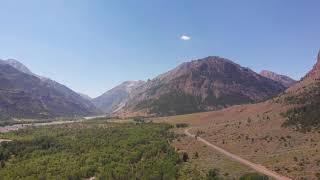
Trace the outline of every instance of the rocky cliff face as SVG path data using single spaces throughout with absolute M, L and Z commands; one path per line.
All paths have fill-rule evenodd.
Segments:
M 279 83 L 268 78 L 262 76 L 229 60 L 215 56 L 209 57 L 184 63 L 180 65 L 176 68 L 153 79 L 144 84 L 132 93 L 128 102 L 123 109 L 123 114 L 139 111 L 143 111 L 149 114 L 164 115 L 168 115 L 188 113 L 201 111 L 212 110 L 236 104 L 260 101 L 269 97 L 277 94 L 286 88 Z
M 260 76 L 261 75 L 267 78 L 271 79 L 280 83 L 285 87 L 287 88 L 291 86 L 297 82 L 293 79 L 287 76 L 278 74 L 267 70 L 264 70 L 260 72 Z

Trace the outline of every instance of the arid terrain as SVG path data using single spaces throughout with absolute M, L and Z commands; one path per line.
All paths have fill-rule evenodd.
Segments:
M 317 179 L 317 172 L 320 172 L 320 155 L 318 152 L 320 148 L 319 142 L 320 138 L 320 132 L 313 132 L 303 133 L 290 128 L 281 127 L 285 119 L 279 114 L 287 109 L 280 104 L 272 103 L 269 101 L 263 103 L 255 104 L 234 106 L 220 111 L 200 113 L 186 115 L 158 118 L 162 122 L 166 122 L 175 124 L 180 123 L 185 123 L 189 124 L 190 131 L 213 144 L 252 162 L 262 165 L 278 173 L 293 179 Z M 204 168 L 209 165 L 210 166 L 217 167 L 223 171 L 227 171 L 233 170 L 240 173 L 243 169 L 239 165 L 239 170 L 235 169 L 232 164 L 238 164 L 225 159 L 223 167 L 218 161 L 210 161 L 212 158 L 212 153 L 216 156 L 222 156 L 221 154 L 211 149 L 189 137 L 182 137 L 176 142 L 172 144 L 181 150 L 193 153 L 196 148 L 201 160 L 197 162 L 199 166 Z M 182 129 L 178 129 L 177 132 L 183 133 Z M 229 170 L 228 170 L 227 166 L 231 166 Z

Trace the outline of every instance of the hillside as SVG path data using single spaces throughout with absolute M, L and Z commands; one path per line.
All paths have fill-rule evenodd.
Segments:
M 320 156 L 319 152 L 320 146 L 319 120 L 320 98 L 319 100 L 320 54 L 313 69 L 300 81 L 275 98 L 260 103 L 234 106 L 217 111 L 159 118 L 152 120 L 159 122 L 167 122 L 175 124 L 187 123 L 193 134 L 197 134 L 204 139 L 215 145 L 250 161 L 264 166 L 282 175 L 295 179 L 318 179 L 320 176 Z M 221 159 L 217 154 L 199 144 L 194 143 L 194 138 L 183 137 L 174 143 L 175 147 L 192 154 L 192 153 L 199 152 L 202 161 L 194 160 L 200 169 L 213 168 L 222 168 L 227 171 L 234 164 Z M 215 161 L 219 161 L 220 165 L 211 165 L 213 156 Z M 176 133 L 184 133 L 177 130 Z
M 310 131 L 311 130 L 320 128 L 320 113 L 319 108 L 320 110 L 320 51 L 319 51 L 316 64 L 313 66 L 312 70 L 307 73 L 302 79 L 302 80 L 290 88 L 286 90 L 286 93 L 279 97 L 279 99 L 277 100 L 289 105 L 294 106 L 294 108 L 292 108 L 284 114 L 287 119 L 284 125 L 287 126 L 295 126 L 297 129 L 305 131 L 306 130 Z
M 287 76 L 278 74 L 274 72 L 266 70 L 262 70 L 259 74 L 267 78 L 271 79 L 280 83 L 285 87 L 287 88 L 291 86 L 297 82 L 293 79 Z
M 184 63 L 174 69 L 159 76 L 147 82 L 132 93 L 128 102 L 121 112 L 125 115 L 136 114 L 170 115 L 181 114 L 203 111 L 214 110 L 233 105 L 261 101 L 277 94 L 283 91 L 285 87 L 279 83 L 256 73 L 248 68 L 245 68 L 227 59 L 215 56 L 211 56 L 205 58 Z
M 133 91 L 138 87 L 144 84 L 146 82 L 142 81 L 126 81 L 121 84 L 113 88 L 100 96 L 93 99 L 92 102 L 105 113 L 114 113 L 121 109 L 127 103 L 128 99 Z
M 0 107 L 1 115 L 6 117 L 29 118 L 43 118 L 61 116 L 74 116 L 76 115 L 81 116 L 95 114 L 100 112 L 91 102 L 80 97 L 81 96 L 65 86 L 47 78 L 40 78 L 32 73 L 31 71 L 22 64 L 15 60 L 4 61 L 0 60 L 0 85 Z

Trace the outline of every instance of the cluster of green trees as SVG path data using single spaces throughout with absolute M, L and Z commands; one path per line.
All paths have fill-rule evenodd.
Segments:
M 160 115 L 172 115 L 185 114 L 197 112 L 201 111 L 200 105 L 201 101 L 201 98 L 187 94 L 181 91 L 176 91 L 174 92 L 162 95 L 161 97 L 155 100 L 154 100 L 150 103 L 150 107 L 152 107 L 151 112 Z
M 218 108 L 224 107 L 228 105 L 242 104 L 251 102 L 253 101 L 249 98 L 240 94 L 236 95 L 223 95 L 223 94 L 219 97 L 217 97 L 213 94 L 212 94 L 211 90 L 208 90 L 208 96 L 204 100 L 199 96 L 195 96 L 190 94 L 184 93 L 186 92 L 176 90 L 162 95 L 158 98 L 144 101 L 139 103 L 136 107 L 137 109 L 142 108 L 150 108 L 150 113 L 156 114 L 160 116 L 175 115 L 192 113 L 197 112 L 206 111 L 206 106 L 215 106 Z
M 284 126 L 296 126 L 298 130 L 307 131 L 320 128 L 320 84 L 316 84 L 308 89 L 305 89 L 305 91 L 297 96 L 290 96 L 286 98 L 286 101 L 290 104 L 294 104 L 298 105 L 298 106 L 287 111 L 284 115 L 287 119 L 283 125 Z
M 178 123 L 174 126 L 176 126 L 176 128 L 184 128 L 190 126 L 186 123 Z
M 248 103 L 254 102 L 248 97 L 240 94 L 240 93 L 236 95 L 228 95 L 222 94 L 218 97 L 216 97 L 212 92 L 214 91 L 210 90 L 208 92 L 208 96 L 205 100 L 204 103 L 207 105 L 218 106 L 223 107 L 228 105 L 232 105 Z
M 114 127 L 104 128 L 99 128 L 99 126 L 90 126 L 90 128 L 85 128 L 81 126 L 69 127 L 72 125 L 63 125 L 21 130 L 2 135 L 4 137 L 18 140 L 2 143 L 0 147 L 0 177 L 6 179 L 20 179 L 24 178 L 35 179 L 80 179 L 94 177 L 101 179 L 174 179 L 178 178 L 178 172 L 180 164 L 182 160 L 178 153 L 175 152 L 168 142 L 173 136 L 168 130 L 171 126 L 163 124 L 146 123 L 137 125 L 131 124 L 114 125 Z
M 129 179 L 140 180 L 163 180 L 184 179 L 191 176 L 202 180 L 213 180 L 224 179 L 216 169 L 208 171 L 207 174 L 192 174 L 182 171 L 183 162 L 189 162 L 189 156 L 186 152 L 179 154 L 170 146 L 169 142 L 174 139 L 174 134 L 168 130 L 173 127 L 167 124 L 145 123 L 135 123 L 125 124 L 107 123 L 109 120 L 97 119 L 86 122 L 33 128 L 32 128 L 1 134 L 0 137 L 14 140 L 10 142 L 2 142 L 0 146 L 0 179 L 68 179 L 72 180 L 83 179 L 94 177 L 97 179 L 108 179 L 125 180 Z M 264 180 L 255 175 L 246 175 L 244 180 L 251 179 Z M 188 124 L 180 124 L 177 126 L 186 127 Z M 197 152 L 195 157 L 200 157 Z
M 3 112 L 0 112 L 0 126 L 3 126 L 10 125 L 10 124 L 12 120 L 12 118 L 8 116 L 8 115 Z

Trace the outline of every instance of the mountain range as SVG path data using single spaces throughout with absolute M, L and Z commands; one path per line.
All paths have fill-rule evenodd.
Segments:
M 20 118 L 44 118 L 62 116 L 84 116 L 96 114 L 101 112 L 88 100 L 83 98 L 77 93 L 76 93 L 67 87 L 52 80 L 51 79 L 39 76 L 33 73 L 25 66 L 16 60 L 11 59 L 9 60 L 0 60 L 0 111 L 2 116 L 6 116 Z
M 248 68 L 243 67 L 227 59 L 215 56 L 210 56 L 205 58 L 183 63 L 177 67 L 144 83 L 141 83 L 124 96 L 126 100 L 120 101 L 114 101 L 113 106 L 118 107 L 115 115 L 126 116 L 141 115 L 145 116 L 154 115 L 158 116 L 182 114 L 220 109 L 231 105 L 255 102 L 269 98 L 285 90 L 286 86 L 280 82 L 260 75 Z M 121 85 L 104 94 L 122 94 L 125 85 Z M 101 100 L 100 96 L 97 100 Z M 100 105 L 95 103 L 98 107 Z
M 265 100 L 282 92 L 288 87 L 296 82 L 291 78 L 268 71 L 263 71 L 259 74 L 248 68 L 239 65 L 230 60 L 216 56 L 211 56 L 204 58 L 183 63 L 175 68 L 152 79 L 147 81 L 126 81 L 101 95 L 95 98 L 76 92 L 65 86 L 48 78 L 36 75 L 20 62 L 14 59 L 4 60 L 0 60 L 1 75 L 0 110 L 1 114 L 7 115 L 11 117 L 28 118 L 41 118 L 63 116 L 82 116 L 102 114 L 107 114 L 113 116 L 134 116 L 138 115 L 149 116 L 160 116 L 181 114 L 205 111 L 215 110 L 238 104 L 251 103 Z
M 266 70 L 262 70 L 259 74 L 265 77 L 271 79 L 280 83 L 285 87 L 287 88 L 291 86 L 296 83 L 296 80 L 293 79 L 287 76 L 278 74 L 274 72 Z
M 125 106 L 127 102 L 133 91 L 134 91 L 139 87 L 145 83 L 144 81 L 126 81 L 113 88 L 100 96 L 93 99 L 92 100 L 93 103 L 105 113 L 108 114 L 112 114 L 117 112 Z

